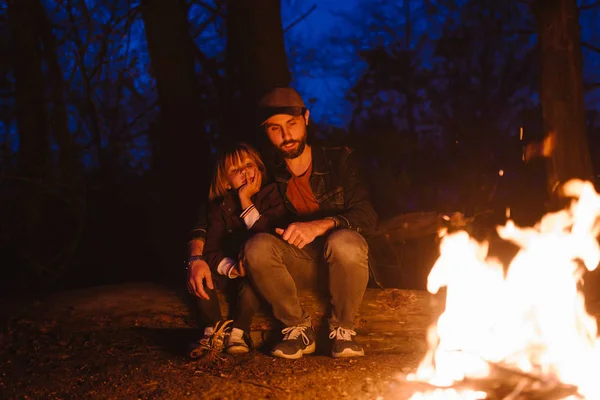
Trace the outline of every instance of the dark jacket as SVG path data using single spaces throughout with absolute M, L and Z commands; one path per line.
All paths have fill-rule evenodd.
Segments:
M 312 173 L 310 179 L 310 184 L 320 209 L 316 214 L 312 215 L 307 219 L 312 219 L 328 217 L 334 219 L 336 227 L 353 229 L 363 234 L 367 234 L 375 230 L 378 222 L 378 217 L 369 199 L 369 195 L 361 179 L 353 151 L 346 147 L 327 147 L 316 144 L 311 146 L 312 152 Z M 283 160 L 274 165 L 274 178 L 278 185 L 284 199 L 285 206 L 295 215 L 296 211 L 285 195 L 288 183 L 292 176 Z
M 251 198 L 261 216 L 248 231 L 244 221 L 240 216 L 242 212 L 237 194 L 233 193 L 214 201 L 209 205 L 208 218 L 208 223 L 206 231 L 206 240 L 203 254 L 213 273 L 217 273 L 217 266 L 226 256 L 237 261 L 240 250 L 243 244 L 253 233 L 262 232 L 274 233 L 275 227 L 285 227 L 289 221 L 288 214 L 276 184 L 272 183 L 265 186 Z
M 196 240 L 201 240 L 206 241 L 206 229 L 207 223 L 206 206 L 203 202 L 201 205 L 199 214 L 196 223 L 190 232 L 189 237 L 189 241 Z

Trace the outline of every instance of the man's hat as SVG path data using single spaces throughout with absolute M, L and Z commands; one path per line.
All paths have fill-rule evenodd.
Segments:
M 286 114 L 294 116 L 298 116 L 303 115 L 306 110 L 305 104 L 300 95 L 293 89 L 289 87 L 278 87 L 265 94 L 260 100 L 258 104 L 258 116 L 261 127 L 271 116 L 279 114 Z

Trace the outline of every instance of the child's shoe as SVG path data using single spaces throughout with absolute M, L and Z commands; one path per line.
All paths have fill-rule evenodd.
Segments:
M 209 327 L 205 328 L 203 338 L 191 345 L 192 349 L 189 354 L 191 358 L 198 358 L 203 357 L 210 353 L 219 353 L 223 350 L 226 337 L 229 333 L 228 330 L 232 320 L 220 321 L 213 327 Z
M 249 342 L 249 338 L 247 334 L 242 330 L 238 328 L 233 328 L 226 339 L 225 346 L 225 352 L 229 354 L 244 354 L 249 353 L 250 347 L 246 340 Z

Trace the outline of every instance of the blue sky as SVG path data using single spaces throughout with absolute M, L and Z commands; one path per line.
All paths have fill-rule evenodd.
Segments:
M 317 121 L 339 126 L 345 126 L 349 123 L 351 111 L 351 105 L 345 98 L 345 93 L 351 88 L 353 81 L 365 67 L 359 60 L 348 53 L 340 54 L 323 54 L 332 37 L 347 34 L 351 27 L 351 23 L 345 16 L 357 9 L 360 0 L 321 0 L 313 2 L 308 2 L 304 0 L 282 0 L 282 17 L 284 29 L 315 5 L 315 10 L 299 23 L 286 33 L 286 44 L 288 53 L 295 53 L 298 57 L 289 57 L 294 79 L 293 84 L 310 105 L 312 117 Z M 353 65 L 352 69 L 345 69 L 344 65 Z

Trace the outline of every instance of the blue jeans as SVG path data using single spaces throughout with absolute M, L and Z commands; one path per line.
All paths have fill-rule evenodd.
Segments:
M 244 265 L 257 291 L 272 307 L 274 316 L 286 326 L 310 325 L 310 317 L 301 307 L 298 297 L 298 289 L 319 287 L 320 276 L 327 276 L 329 294 L 331 298 L 332 312 L 329 321 L 329 328 L 341 326 L 346 329 L 354 329 L 355 318 L 366 289 L 369 277 L 368 256 L 368 245 L 363 236 L 353 230 L 345 229 L 336 229 L 301 249 L 284 241 L 279 237 L 265 233 L 259 233 L 251 237 L 244 246 Z

